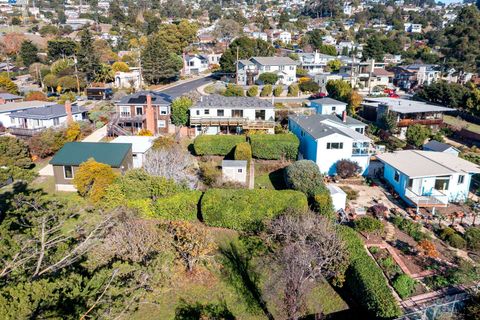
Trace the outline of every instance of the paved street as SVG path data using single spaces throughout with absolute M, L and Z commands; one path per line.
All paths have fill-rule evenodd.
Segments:
M 167 96 L 172 100 L 184 94 L 195 90 L 199 87 L 212 81 L 214 79 L 210 76 L 207 77 L 201 78 L 199 79 L 184 83 L 165 89 L 160 89 L 159 91 L 163 93 Z

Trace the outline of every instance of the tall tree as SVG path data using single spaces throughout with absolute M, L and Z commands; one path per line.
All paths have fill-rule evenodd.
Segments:
M 20 51 L 20 55 L 25 66 L 28 67 L 32 64 L 38 61 L 38 55 L 37 57 L 38 52 L 38 48 L 30 41 L 24 41 L 21 46 Z
M 162 42 L 158 35 L 149 38 L 146 46 L 142 51 L 141 56 L 143 75 L 146 81 L 151 84 L 157 84 L 171 80 L 178 76 L 183 64 L 181 58 L 173 52 L 169 51 L 166 47 L 162 45 Z
M 78 69 L 84 73 L 88 81 L 94 80 L 101 67 L 98 56 L 94 48 L 94 42 L 93 37 L 89 29 L 85 28 L 81 34 L 81 38 L 79 46 L 77 55 L 78 65 Z
M 480 10 L 475 6 L 464 6 L 460 12 L 452 25 L 445 30 L 446 44 L 444 51 L 447 64 L 461 71 L 468 72 L 480 72 Z
M 275 50 L 271 44 L 262 40 L 258 39 L 253 39 L 246 37 L 239 37 L 232 42 L 222 56 L 220 60 L 220 64 L 223 71 L 233 73 L 236 71 L 235 65 L 236 63 L 236 59 L 237 47 L 238 49 L 238 55 L 239 59 L 248 59 L 254 56 L 272 56 L 275 52 Z
M 60 59 L 64 59 L 64 58 L 75 54 L 77 47 L 77 43 L 72 40 L 64 38 L 56 38 L 58 39 L 49 40 L 47 44 L 47 50 L 49 59 L 53 61 Z

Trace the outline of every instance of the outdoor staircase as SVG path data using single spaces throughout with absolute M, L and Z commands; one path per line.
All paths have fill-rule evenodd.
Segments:
M 389 242 L 390 241 L 394 241 L 395 239 L 395 229 L 391 222 L 387 222 L 385 229 L 385 241 Z
M 123 128 L 118 124 L 119 120 L 119 114 L 115 113 L 110 120 L 110 121 L 107 126 L 108 130 L 108 135 L 111 136 L 129 136 L 133 134 L 129 131 Z

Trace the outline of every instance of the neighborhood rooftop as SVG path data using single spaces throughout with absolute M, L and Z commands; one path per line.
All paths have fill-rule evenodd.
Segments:
M 386 153 L 378 155 L 377 158 L 381 161 L 388 164 L 411 178 L 418 177 L 448 175 L 459 172 L 472 173 L 480 173 L 480 167 L 470 162 L 460 158 L 453 154 L 431 151 L 406 150 L 390 153 Z
M 404 99 L 392 98 L 385 98 L 366 98 L 365 100 L 369 102 L 362 103 L 366 105 L 371 105 L 375 106 L 381 104 L 389 106 L 390 110 L 394 112 L 405 114 L 412 113 L 435 112 L 447 112 L 456 110 L 450 108 L 428 104 L 424 102 Z M 372 101 L 374 103 L 368 103 Z
M 301 115 L 291 116 L 290 119 L 298 124 L 305 131 L 315 139 L 322 138 L 334 134 L 338 134 L 350 137 L 356 140 L 366 141 L 370 141 L 370 139 L 364 135 L 350 128 L 346 127 L 348 125 L 364 125 L 363 123 L 350 117 L 347 117 L 347 122 L 343 124 L 342 120 L 335 115 L 323 115 L 318 114 L 314 115 Z
M 24 111 L 18 112 L 11 115 L 17 118 L 25 118 L 32 119 L 45 120 L 59 117 L 63 117 L 67 115 L 64 105 L 54 104 L 56 105 L 51 105 L 47 106 L 28 109 Z M 88 111 L 83 107 L 76 105 L 72 105 L 72 114 L 76 114 Z
M 10 100 L 15 99 L 23 99 L 23 97 L 21 96 L 16 95 L 9 93 L 0 93 L 0 99 Z
M 247 165 L 247 161 L 245 160 L 222 160 L 222 167 L 246 167 Z
M 227 97 L 219 95 L 202 96 L 201 100 L 196 103 L 195 108 L 239 108 L 243 109 L 252 108 L 273 108 L 273 107 L 270 101 L 252 97 Z
M 252 57 L 251 60 L 255 60 L 256 61 L 261 65 L 267 66 L 284 65 L 295 65 L 298 63 L 292 59 L 288 57 Z
M 311 100 L 311 102 L 314 102 L 318 104 L 327 105 L 346 105 L 348 104 L 331 98 L 325 97 L 323 98 L 322 98 Z
M 152 146 L 153 141 L 155 137 L 147 136 L 119 136 L 110 142 L 113 143 L 128 143 L 132 144 L 132 152 L 135 153 L 144 153 L 149 150 Z
M 53 102 L 39 101 L 35 100 L 33 101 L 11 102 L 10 103 L 2 104 L 0 106 L 0 112 L 6 112 L 22 110 L 26 109 L 42 107 L 51 105 L 55 105 L 55 103 Z
M 443 152 L 451 148 L 456 149 L 449 144 L 440 142 L 435 140 L 432 140 L 422 146 L 424 147 L 422 148 L 427 149 L 432 151 Z
M 126 96 L 120 99 L 119 104 L 126 105 L 146 105 L 147 95 L 150 94 L 152 98 L 152 105 L 167 105 L 171 103 L 171 97 L 165 94 L 160 92 L 150 91 L 141 91 L 136 93 Z
M 91 142 L 71 142 L 64 145 L 62 149 L 56 153 L 54 157 L 50 160 L 50 164 L 55 165 L 70 165 L 77 166 L 91 158 L 98 162 L 103 163 L 115 168 L 119 168 L 121 165 L 123 160 L 131 149 L 132 145 L 129 143 L 113 143 Z

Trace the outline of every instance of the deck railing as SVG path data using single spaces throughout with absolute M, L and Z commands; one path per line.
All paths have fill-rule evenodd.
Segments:
M 407 188 L 405 192 L 405 196 L 415 204 L 415 205 L 419 207 L 438 206 L 446 206 L 448 203 L 448 195 L 438 190 L 434 189 L 427 195 L 419 195 L 409 188 Z

